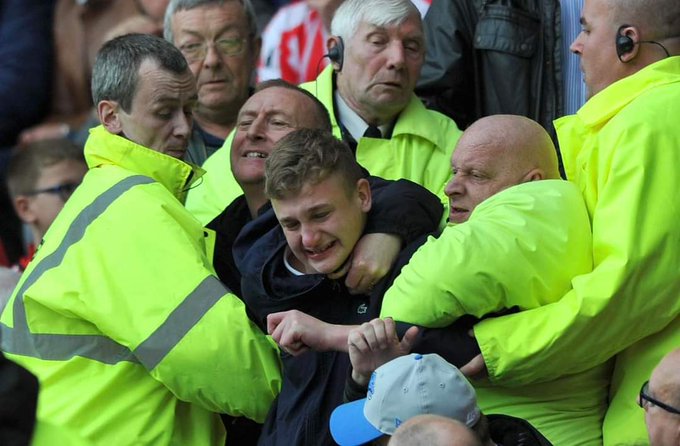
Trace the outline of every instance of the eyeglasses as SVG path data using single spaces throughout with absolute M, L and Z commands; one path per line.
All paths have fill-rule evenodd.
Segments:
M 226 56 L 233 56 L 240 55 L 243 51 L 245 47 L 244 43 L 246 42 L 246 38 L 225 38 L 214 42 L 188 43 L 180 46 L 179 48 L 187 60 L 190 62 L 202 61 L 207 54 L 209 45 L 213 45 L 217 51 Z
M 680 410 L 659 401 L 651 397 L 648 392 L 649 382 L 650 381 L 646 381 L 642 386 L 639 393 L 638 405 L 644 409 L 650 403 L 670 413 L 676 414 L 680 414 Z
M 67 183 L 47 188 L 32 191 L 26 195 L 35 195 L 45 193 L 57 195 L 65 202 L 68 200 L 80 183 Z

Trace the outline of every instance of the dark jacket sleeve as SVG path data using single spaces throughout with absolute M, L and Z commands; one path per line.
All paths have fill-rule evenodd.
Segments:
M 473 1 L 434 0 L 425 16 L 423 25 L 427 47 L 426 55 L 415 93 L 423 99 L 427 107 L 438 111 L 452 118 L 461 129 L 466 129 L 479 115 L 475 99 L 473 41 L 478 14 Z
M 241 275 L 235 263 L 233 255 L 233 248 L 234 242 L 242 229 L 250 220 L 250 212 L 248 208 L 245 196 L 241 195 L 234 200 L 231 204 L 208 224 L 207 228 L 214 230 L 216 235 L 214 254 L 212 261 L 217 275 L 222 282 L 236 295 L 241 297 Z
M 414 353 L 426 354 L 435 353 L 441 356 L 448 362 L 458 367 L 462 367 L 481 352 L 476 340 L 469 333 L 477 319 L 469 316 L 464 316 L 452 324 L 447 327 L 441 328 L 425 328 L 421 327 L 420 331 L 411 351 Z M 400 337 L 411 327 L 411 324 L 397 322 L 397 331 Z
M 424 234 L 436 231 L 441 221 L 443 209 L 439 198 L 423 187 L 408 180 L 391 181 L 376 177 L 368 177 L 372 194 L 372 204 L 364 233 L 387 233 L 399 236 L 404 244 L 408 244 Z

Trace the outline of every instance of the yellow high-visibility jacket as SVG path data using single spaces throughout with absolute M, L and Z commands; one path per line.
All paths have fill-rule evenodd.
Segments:
M 680 55 L 655 63 L 611 85 L 594 96 L 574 115 L 555 121 L 567 177 L 576 183 L 584 196 L 592 224 L 594 270 L 573 280 L 573 288 L 557 304 L 481 323 L 474 329 L 492 380 L 507 385 L 525 384 L 586 370 L 617 355 L 610 397 L 611 403 L 604 422 L 604 445 L 646 444 L 648 440 L 644 423 L 644 412 L 635 404 L 639 389 L 663 355 L 680 344 L 680 281 L 678 275 L 680 260 L 680 206 L 678 202 L 680 154 Z M 533 320 L 543 320 L 542 325 L 533 324 Z
M 591 234 L 587 210 L 578 188 L 572 183 L 561 180 L 543 180 L 513 186 L 491 197 L 476 207 L 467 222 L 446 227 L 438 239 L 431 239 L 415 253 L 384 297 L 381 316 L 392 316 L 396 320 L 429 327 L 441 327 L 449 325 L 462 315 L 469 314 L 479 317 L 516 306 L 523 310 L 553 305 L 570 289 L 572 280 L 592 270 Z M 610 368 L 596 367 L 584 372 L 525 386 L 506 387 L 490 385 L 486 382 L 474 381 L 481 409 L 487 413 L 505 414 L 526 419 L 555 445 L 599 445 L 601 441 L 601 426 L 604 415 Z M 517 350 L 534 342 L 531 336 L 518 341 L 514 335 L 525 327 L 507 326 L 504 336 L 515 339 Z M 534 327 L 543 324 L 543 319 L 526 322 Z
M 23 276 L 0 318 L 1 344 L 8 357 L 32 371 L 41 381 L 37 419 L 66 428 L 93 444 L 112 445 L 223 445 L 226 432 L 216 412 L 243 415 L 262 422 L 280 386 L 278 354 L 266 336 L 247 319 L 243 303 L 226 289 L 215 277 L 206 253 L 206 234 L 201 226 L 184 208 L 181 200 L 195 173 L 190 165 L 107 132 L 102 126 L 92 130 L 84 151 L 90 169 L 45 236 L 44 242 Z
M 202 167 L 205 172 L 200 181 L 196 182 L 188 192 L 185 205 L 186 209 L 196 217 L 203 225 L 207 225 L 227 207 L 235 199 L 244 193 L 233 175 L 230 162 L 231 145 L 234 137 L 234 131 L 232 131 L 225 140 L 224 144 L 203 163 Z
M 401 113 L 397 119 L 390 139 L 361 138 L 356 149 L 356 160 L 373 175 L 392 180 L 407 179 L 419 184 L 439 196 L 446 209 L 449 203 L 443 191 L 451 175 L 450 159 L 454 148 L 462 132 L 458 128 L 453 120 L 435 111 L 427 110 L 416 96 L 412 95 L 411 101 Z M 207 224 L 238 196 L 243 193 L 233 177 L 230 166 L 230 154 L 233 131 L 221 148 L 205 161 L 203 167 L 206 171 L 202 182 L 189 191 L 186 208 L 203 223 Z M 325 105 L 329 112 L 335 137 L 341 138 L 341 130 L 335 118 L 333 103 L 333 70 L 329 65 L 319 76 L 316 81 L 305 83 L 300 86 L 311 92 Z

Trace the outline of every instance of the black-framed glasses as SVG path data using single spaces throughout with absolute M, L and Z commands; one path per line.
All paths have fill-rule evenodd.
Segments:
M 57 195 L 65 202 L 68 200 L 80 183 L 66 183 L 47 188 L 35 190 L 26 195 L 35 195 L 44 193 Z
M 214 42 L 200 42 L 183 44 L 179 48 L 187 60 L 190 62 L 203 61 L 207 54 L 209 45 L 213 45 L 217 51 L 226 56 L 235 56 L 241 54 L 245 47 L 246 38 L 224 38 Z
M 650 403 L 670 413 L 676 414 L 680 415 L 680 410 L 657 400 L 651 397 L 648 392 L 649 380 L 643 383 L 639 393 L 638 405 L 644 409 L 648 403 Z

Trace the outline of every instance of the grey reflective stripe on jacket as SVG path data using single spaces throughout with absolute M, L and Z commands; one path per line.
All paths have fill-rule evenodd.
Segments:
M 133 351 L 126 347 L 103 335 L 84 335 L 31 333 L 28 326 L 23 297 L 26 291 L 41 278 L 44 273 L 60 265 L 69 248 L 81 240 L 90 224 L 96 220 L 117 199 L 134 186 L 153 183 L 154 179 L 144 176 L 131 176 L 121 181 L 100 195 L 75 218 L 57 249 L 40 261 L 30 273 L 17 292 L 13 305 L 13 327 L 0 323 L 0 344 L 3 351 L 13 354 L 49 360 L 67 360 L 75 356 L 79 356 L 107 364 L 115 364 L 123 361 L 140 363 L 151 371 L 215 303 L 224 295 L 225 288 L 214 276 L 207 276 L 170 315 L 164 323 L 148 338 Z

